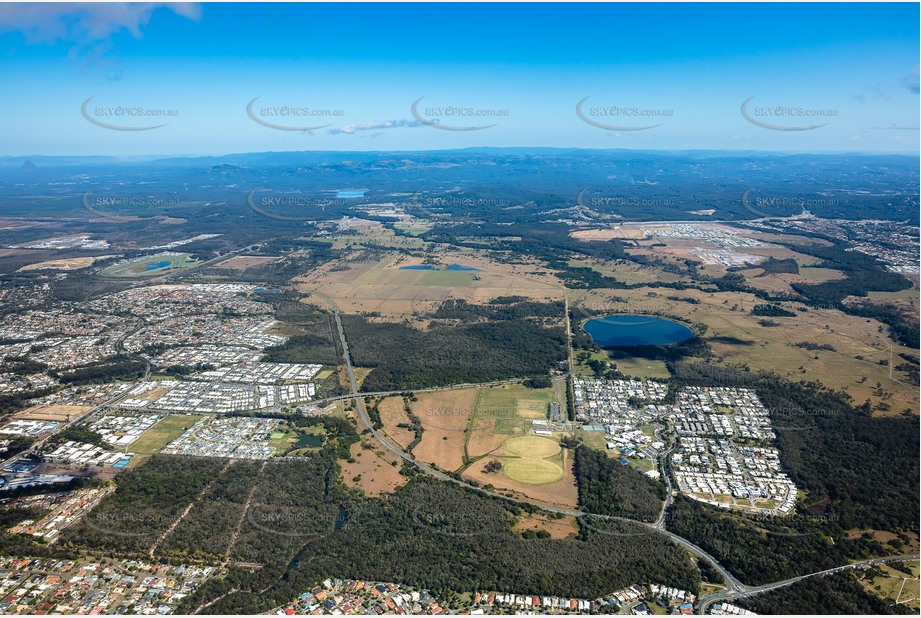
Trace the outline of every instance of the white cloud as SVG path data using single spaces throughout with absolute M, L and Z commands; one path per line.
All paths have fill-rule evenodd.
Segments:
M 160 8 L 168 8 L 178 15 L 196 21 L 200 18 L 202 10 L 200 5 L 192 3 L 114 3 L 12 3 L 0 4 L 0 32 L 21 31 L 27 43 L 33 44 L 72 43 L 76 48 L 93 47 L 107 42 L 114 34 L 126 30 L 136 38 L 140 38 L 144 27 L 149 23 L 152 13 Z
M 327 132 L 332 135 L 345 134 L 353 134 L 366 131 L 378 131 L 382 129 L 387 129 L 405 127 L 411 128 L 418 127 L 423 124 L 416 120 L 399 119 L 401 120 L 373 121 L 368 121 L 347 125 L 340 128 L 329 129 Z
M 918 125 L 903 125 L 892 123 L 889 124 L 873 127 L 874 129 L 883 130 L 905 130 L 916 131 L 920 130 Z

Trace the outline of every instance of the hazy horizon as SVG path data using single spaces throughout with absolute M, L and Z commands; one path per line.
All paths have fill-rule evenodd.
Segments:
M 5 154 L 15 156 L 49 154 L 132 156 L 220 156 L 215 153 L 316 151 L 381 152 L 446 150 L 473 147 L 624 149 L 650 151 L 678 150 L 919 154 L 918 4 L 870 4 L 394 4 L 105 4 L 7 4 L 0 7 L 0 43 L 5 67 L 0 83 L 8 95 L 0 105 Z

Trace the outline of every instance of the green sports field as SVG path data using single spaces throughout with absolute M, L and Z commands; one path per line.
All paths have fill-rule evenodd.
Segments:
M 563 478 L 564 470 L 560 465 L 550 460 L 534 458 L 519 458 L 504 461 L 502 470 L 503 474 L 512 480 L 529 485 L 541 485 L 555 482 Z

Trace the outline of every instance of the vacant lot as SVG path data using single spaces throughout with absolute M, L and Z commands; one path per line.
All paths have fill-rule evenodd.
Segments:
M 525 435 L 528 423 L 512 419 L 489 416 L 478 414 L 471 422 L 469 428 L 466 447 L 467 456 L 471 461 L 494 452 L 501 447 L 502 443 L 513 435 Z
M 547 531 L 553 539 L 575 538 L 578 533 L 578 527 L 575 517 L 571 516 L 564 516 L 558 519 L 549 515 L 540 513 L 529 514 L 525 513 L 517 517 L 513 529 L 517 532 L 523 532 L 527 530 L 540 531 Z
M 42 405 L 31 407 L 14 414 L 13 418 L 20 419 L 58 421 L 65 422 L 78 417 L 92 408 L 91 406 L 67 405 Z
M 186 430 L 203 417 L 191 415 L 166 416 L 142 435 L 129 449 L 137 455 L 130 462 L 129 467 L 138 467 L 152 455 L 157 453 L 173 440 L 178 437 Z
M 243 271 L 253 267 L 258 266 L 278 260 L 281 257 L 267 256 L 234 256 L 227 260 L 219 263 L 214 266 L 216 268 L 232 269 L 234 270 Z
M 68 271 L 82 269 L 90 266 L 95 262 L 102 259 L 116 257 L 109 255 L 104 256 L 82 257 L 78 257 L 46 261 L 27 265 L 18 269 L 19 272 L 38 270 L 61 270 Z
M 360 489 L 370 496 L 377 496 L 387 493 L 391 493 L 406 483 L 408 478 L 400 474 L 401 459 L 374 442 L 367 442 L 374 448 L 370 449 L 363 448 L 362 443 L 356 443 L 352 445 L 350 453 L 354 462 L 348 461 L 340 461 L 340 473 L 342 480 L 346 487 Z
M 517 295 L 540 300 L 559 300 L 562 296 L 559 284 L 550 275 L 539 277 L 527 273 L 534 270 L 534 265 L 504 264 L 488 259 L 481 251 L 440 249 L 433 252 L 432 257 L 439 270 L 417 270 L 400 268 L 421 264 L 421 259 L 392 255 L 377 261 L 360 260 L 356 257 L 325 264 L 295 280 L 301 292 L 319 291 L 333 298 L 345 313 L 378 312 L 382 319 L 402 321 L 408 316 L 418 316 L 410 322 L 417 327 L 424 327 L 423 314 L 434 310 L 444 301 L 452 298 L 481 303 L 499 296 Z M 450 264 L 458 264 L 478 269 L 478 271 L 444 270 Z
M 921 587 L 919 587 L 919 573 L 921 569 L 918 561 L 902 563 L 911 568 L 912 573 L 910 575 L 884 564 L 877 566 L 885 575 L 873 577 L 868 575 L 860 579 L 861 583 L 868 592 L 875 594 L 889 601 L 917 611 L 921 605 L 918 600 L 921 595 Z
M 422 461 L 434 464 L 445 470 L 456 470 L 463 466 L 464 446 L 468 422 L 473 414 L 478 392 L 476 388 L 456 389 L 417 394 L 418 399 L 413 405 L 413 413 L 421 419 L 424 430 L 422 439 L 412 453 Z
M 410 420 L 405 411 L 403 399 L 400 397 L 390 397 L 383 400 L 378 407 L 383 427 L 382 432 L 396 445 L 405 450 L 415 437 L 415 433 L 407 427 L 398 427 L 397 425 L 403 424 L 409 426 Z

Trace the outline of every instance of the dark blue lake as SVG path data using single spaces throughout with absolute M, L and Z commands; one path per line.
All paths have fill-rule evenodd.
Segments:
M 479 271 L 479 269 L 473 267 L 465 266 L 458 264 L 452 264 L 448 266 L 447 265 L 446 270 L 451 271 Z
M 666 319 L 639 315 L 616 315 L 590 319 L 584 324 L 583 328 L 591 337 L 594 342 L 601 347 L 627 347 L 647 345 L 664 345 L 682 342 L 693 336 L 693 331 L 683 324 Z
M 398 269 L 405 270 L 436 270 L 435 266 L 429 265 L 419 264 L 421 265 L 412 265 L 402 266 Z
M 150 271 L 164 268 L 170 266 L 173 262 L 168 260 L 167 261 L 163 261 L 155 263 L 148 264 L 145 271 Z

